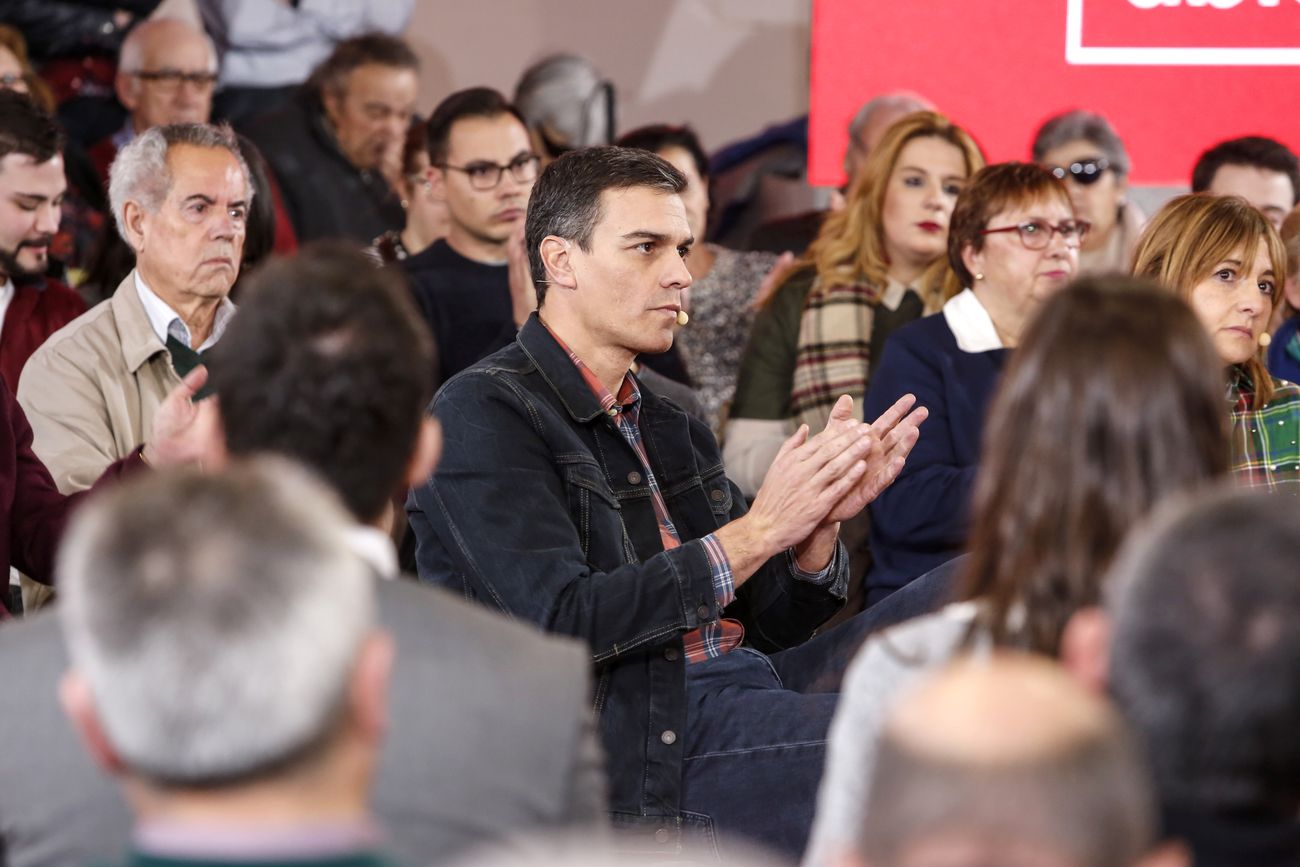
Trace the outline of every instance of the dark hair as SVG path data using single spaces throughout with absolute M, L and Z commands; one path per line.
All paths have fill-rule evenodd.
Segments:
M 423 167 L 420 161 L 428 158 L 427 137 L 427 124 L 417 117 L 412 119 L 403 143 L 402 158 L 402 173 L 406 178 L 422 172 Z
M 336 94 L 341 94 L 346 85 L 345 79 L 358 67 L 369 64 L 374 64 L 417 71 L 420 67 L 419 58 L 405 40 L 380 32 L 371 32 L 340 41 L 329 56 L 312 70 L 304 88 L 319 99 L 327 91 Z
M 699 176 L 706 181 L 709 177 L 708 157 L 696 133 L 690 126 L 682 125 L 655 124 L 641 127 L 626 133 L 617 140 L 616 144 L 622 147 L 639 149 L 659 153 L 668 148 L 675 147 L 685 150 L 689 154 Z
M 1135 534 L 1115 563 L 1107 593 L 1113 623 L 1108 682 L 1118 705 L 1145 742 L 1163 804 L 1207 815 L 1231 811 L 1246 815 L 1273 814 L 1291 821 L 1300 807 L 1300 741 L 1294 736 L 1300 723 L 1300 588 L 1295 561 L 1300 549 L 1300 513 L 1273 494 L 1227 489 L 1169 508 L 1145 531 Z
M 358 520 L 369 522 L 381 514 L 391 496 L 401 488 L 427 403 L 432 395 L 433 360 L 431 340 L 398 270 L 375 268 L 359 249 L 335 242 L 307 244 L 295 258 L 273 258 L 249 280 L 240 310 L 213 353 L 210 383 L 218 396 L 228 449 L 234 456 L 269 451 L 299 459 L 331 483 Z
M 1032 146 L 1032 157 L 1037 162 L 1042 162 L 1047 152 L 1058 147 L 1080 140 L 1086 141 L 1096 147 L 1107 160 L 1112 171 L 1122 179 L 1130 173 L 1130 160 L 1123 143 L 1107 119 L 1096 113 L 1080 110 L 1074 110 L 1049 118 L 1037 131 Z
M 532 189 L 527 212 L 525 236 L 531 270 L 540 309 L 549 284 L 539 245 L 549 235 L 576 242 L 583 251 L 588 251 L 593 231 L 601 217 L 601 197 L 605 191 L 645 187 L 668 194 L 679 194 L 687 188 L 686 179 L 677 169 L 656 154 L 640 150 L 613 146 L 596 146 L 566 153 L 547 166 Z
M 1259 136 L 1247 136 L 1222 142 L 1206 151 L 1199 157 L 1193 170 L 1191 185 L 1192 192 L 1208 191 L 1219 169 L 1225 165 L 1241 165 L 1286 174 L 1290 180 L 1293 192 L 1293 205 L 1300 202 L 1300 163 L 1295 154 L 1284 145 L 1270 138 Z
M 0 89 L 0 158 L 16 153 L 30 156 L 38 163 L 45 163 L 61 152 L 64 144 L 64 135 L 52 116 L 41 110 L 29 96 L 12 90 Z
M 267 165 L 256 145 L 241 133 L 237 135 L 239 149 L 249 170 L 249 179 L 254 192 L 247 216 L 240 271 L 240 280 L 244 279 L 248 273 L 270 255 L 276 243 L 276 214 Z
M 972 503 L 971 553 L 964 571 L 964 597 L 986 601 L 980 619 L 995 641 L 1055 656 L 1066 621 L 1079 608 L 1099 602 L 1101 577 L 1129 528 L 1163 498 L 1198 486 L 1227 471 L 1230 451 L 1220 363 L 1202 325 L 1184 303 L 1144 280 L 1115 276 L 1081 280 L 1046 301 L 1011 359 L 990 408 Z
M 1068 191 L 1049 169 L 1036 163 L 1008 162 L 987 166 L 977 171 L 959 195 L 949 222 L 948 245 L 949 264 L 962 286 L 970 287 L 975 279 L 962 261 L 962 254 L 967 245 L 977 252 L 983 248 L 984 240 L 982 233 L 991 218 L 1002 211 L 1057 197 L 1073 211 Z
M 440 166 L 447 160 L 451 130 L 455 123 L 466 118 L 493 118 L 503 114 L 511 115 L 527 128 L 521 114 L 499 91 L 485 87 L 476 87 L 455 92 L 440 102 L 431 115 L 426 125 L 426 145 L 431 163 Z

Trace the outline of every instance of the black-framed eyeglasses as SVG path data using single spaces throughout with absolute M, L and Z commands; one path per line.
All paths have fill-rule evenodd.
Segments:
M 505 171 L 509 170 L 515 181 L 522 184 L 536 181 L 540 159 L 536 154 L 519 155 L 509 163 L 504 165 L 486 161 L 476 161 L 463 166 L 458 166 L 444 163 L 439 167 L 461 172 L 467 175 L 471 188 L 481 191 L 494 190 L 499 184 Z
M 1073 162 L 1068 166 L 1050 166 L 1051 173 L 1060 180 L 1064 180 L 1068 177 L 1081 185 L 1088 186 L 1098 181 L 1106 170 L 1110 168 L 1109 160 L 1104 157 L 1097 157 Z
M 1010 232 L 1018 232 L 1022 245 L 1029 250 L 1042 250 L 1048 247 L 1054 234 L 1060 234 L 1068 247 L 1079 248 L 1091 227 L 1091 222 L 1083 220 L 1065 220 L 1055 225 L 1043 220 L 1029 220 L 1016 225 L 982 230 L 980 234 L 985 235 Z
M 214 87 L 218 78 L 217 73 L 207 72 L 186 72 L 174 69 L 164 69 L 160 70 L 143 70 L 130 73 L 143 81 L 149 82 L 162 92 L 173 92 L 177 90 L 184 84 L 188 84 L 200 90 L 207 90 Z

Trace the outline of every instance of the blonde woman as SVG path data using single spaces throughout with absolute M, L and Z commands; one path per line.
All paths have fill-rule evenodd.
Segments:
M 1245 483 L 1300 495 L 1300 386 L 1272 377 L 1265 366 L 1262 349 L 1274 306 L 1280 303 L 1283 283 L 1287 274 L 1287 255 L 1282 240 L 1266 218 L 1242 198 L 1198 193 L 1175 198 L 1152 219 L 1135 250 L 1134 273 L 1157 281 L 1187 302 L 1208 332 L 1223 366 L 1232 423 L 1232 470 Z
M 729 476 L 750 496 L 756 491 L 784 439 L 802 422 L 820 431 L 836 399 L 844 393 L 855 397 L 858 418 L 872 367 L 890 333 L 921 315 L 926 304 L 916 289 L 926 271 L 945 255 L 949 219 L 958 196 L 969 178 L 984 165 L 982 154 L 969 134 L 938 113 L 924 111 L 911 114 L 895 123 L 870 153 L 850 190 L 846 208 L 827 217 L 817 238 L 789 278 L 757 316 L 744 356 L 724 438 L 724 456 Z

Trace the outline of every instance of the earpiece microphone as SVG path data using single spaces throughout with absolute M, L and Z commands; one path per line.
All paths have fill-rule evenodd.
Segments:
M 689 321 L 689 315 L 683 310 L 679 310 L 676 319 L 678 325 L 683 326 L 687 325 Z

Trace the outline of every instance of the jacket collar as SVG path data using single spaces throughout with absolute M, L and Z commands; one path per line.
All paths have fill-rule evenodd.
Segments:
M 519 331 L 517 341 L 525 353 L 533 362 L 547 383 L 555 392 L 574 422 L 586 423 L 605 414 L 602 406 L 563 347 L 553 337 L 534 312 Z
M 134 374 L 144 363 L 158 353 L 165 351 L 165 346 L 155 333 L 136 289 L 134 268 L 119 285 L 109 302 L 118 330 L 124 361 L 129 371 Z

